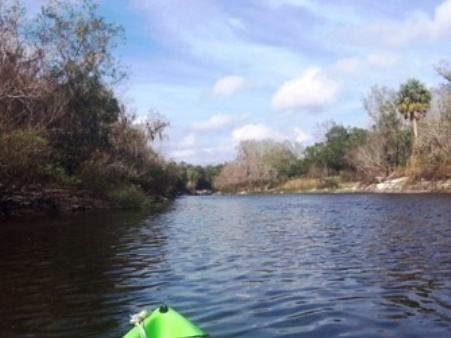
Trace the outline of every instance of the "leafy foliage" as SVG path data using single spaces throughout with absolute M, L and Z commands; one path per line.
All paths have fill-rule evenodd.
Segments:
M 119 187 L 115 189 L 109 193 L 109 197 L 114 201 L 118 202 L 122 207 L 130 209 L 151 208 L 152 202 L 148 195 L 143 192 L 139 187 L 133 185 L 129 185 L 124 187 Z
M 23 184 L 30 184 L 40 180 L 44 180 L 46 176 L 46 172 L 45 168 L 49 155 L 49 148 L 45 139 L 33 129 L 21 129 L 0 133 L 0 194 L 3 198 L 13 192 L 11 190 Z
M 0 189 L 18 190 L 30 184 L 50 181 L 65 185 L 78 186 L 104 196 L 111 197 L 128 207 L 146 205 L 144 196 L 174 197 L 179 186 L 175 171 L 150 145 L 155 139 L 164 137 L 164 130 L 170 124 L 157 114 L 139 121 L 120 104 L 114 93 L 114 87 L 125 77 L 120 64 L 114 56 L 113 50 L 122 40 L 122 28 L 108 22 L 97 13 L 97 5 L 91 0 L 70 1 L 48 0 L 34 19 L 28 22 L 24 8 L 19 1 L 0 1 L 0 135 Z
M 333 122 L 330 127 L 326 132 L 325 137 L 325 141 L 317 143 L 306 148 L 304 154 L 305 159 L 309 164 L 309 174 L 314 177 L 319 177 L 339 174 L 341 171 L 350 171 L 354 170 L 352 163 L 349 160 L 350 152 L 361 144 L 363 144 L 368 139 L 368 131 L 358 128 L 346 128 Z
M 431 99 L 431 95 L 428 89 L 419 80 L 415 79 L 410 79 L 400 86 L 396 100 L 396 105 L 400 113 L 403 115 L 405 119 L 409 119 L 412 123 L 415 138 L 418 135 L 416 121 L 425 116 L 426 113 L 429 108 Z

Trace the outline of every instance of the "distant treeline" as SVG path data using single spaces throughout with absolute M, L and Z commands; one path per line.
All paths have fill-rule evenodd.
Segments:
M 252 140 L 240 142 L 236 159 L 232 162 L 225 165 L 220 173 L 214 180 L 214 185 L 217 190 L 233 192 L 240 191 L 265 190 L 279 186 L 287 180 L 295 178 L 315 178 L 322 187 L 338 187 L 340 182 L 357 181 L 368 183 L 389 177 L 408 176 L 413 180 L 442 180 L 451 178 L 451 68 L 444 62 L 435 68 L 445 78 L 445 83 L 438 88 L 427 89 L 418 79 L 409 79 L 397 90 L 384 86 L 374 86 L 363 100 L 363 107 L 372 121 L 371 125 L 366 129 L 342 126 L 332 121 L 322 125 L 322 140 L 305 148 L 299 144 L 269 140 Z

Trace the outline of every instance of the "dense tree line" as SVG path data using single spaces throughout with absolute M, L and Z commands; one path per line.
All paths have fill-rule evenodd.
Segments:
M 254 141 L 243 141 L 238 147 L 238 154 L 235 160 L 226 164 L 214 181 L 216 188 L 221 191 L 262 190 L 277 186 L 289 179 L 298 178 L 315 178 L 319 181 L 333 177 L 338 182 L 356 180 L 369 183 L 373 181 L 396 176 L 409 176 L 414 180 L 419 179 L 438 180 L 451 178 L 451 69 L 445 62 L 436 68 L 446 81 L 441 87 L 429 90 L 423 83 L 416 79 L 410 79 L 403 83 L 398 90 L 383 86 L 374 86 L 363 100 L 363 107 L 373 123 L 367 128 L 346 127 L 333 122 L 327 123 L 324 129 L 322 140 L 304 148 L 287 142 L 277 142 L 272 140 Z
M 173 197 L 179 192 L 181 186 L 178 168 L 175 164 L 166 162 L 149 144 L 157 138 L 163 137 L 168 122 L 155 114 L 140 124 L 114 94 L 115 87 L 124 77 L 120 63 L 114 56 L 113 51 L 123 39 L 122 28 L 106 21 L 98 15 L 96 4 L 89 0 L 74 2 L 58 0 L 48 1 L 35 17 L 30 18 L 19 1 L 0 0 L 0 196 L 3 201 L 32 184 L 56 184 L 86 189 L 116 200 L 127 206 L 136 206 L 149 201 L 147 196 Z

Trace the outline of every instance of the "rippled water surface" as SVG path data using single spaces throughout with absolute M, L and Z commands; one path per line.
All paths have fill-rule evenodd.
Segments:
M 214 337 L 451 337 L 451 195 L 269 195 L 265 196 L 221 196 L 180 198 L 164 212 L 151 216 L 133 213 L 89 214 L 35 221 L 0 224 L 0 337 L 121 337 L 129 328 L 128 315 L 164 302 L 176 308 Z

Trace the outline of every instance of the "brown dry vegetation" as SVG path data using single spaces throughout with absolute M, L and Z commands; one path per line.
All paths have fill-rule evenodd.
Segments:
M 148 119 L 138 123 L 134 115 L 115 98 L 114 87 L 125 77 L 118 62 L 111 52 L 122 39 L 122 28 L 107 22 L 96 13 L 97 6 L 90 0 L 76 2 L 52 1 L 45 5 L 37 16 L 29 20 L 19 1 L 0 0 L 0 212 L 8 213 L 8 206 L 17 194 L 27 194 L 27 186 L 46 185 L 57 185 L 88 190 L 106 198 L 112 198 L 129 207 L 149 204 L 149 196 L 174 197 L 179 187 L 177 174 L 171 167 L 150 145 L 155 139 L 164 137 L 164 131 L 169 123 L 160 116 L 155 114 Z
M 419 81 L 411 79 L 401 86 L 402 90 L 398 91 L 384 86 L 374 86 L 363 100 L 363 107 L 373 122 L 368 129 L 345 127 L 332 122 L 324 124 L 322 140 L 300 151 L 295 152 L 292 145 L 281 143 L 278 147 L 274 147 L 275 142 L 270 140 L 246 142 L 240 144 L 237 159 L 225 165 L 215 182 L 216 189 L 228 192 L 266 190 L 276 188 L 287 191 L 302 191 L 318 189 L 332 189 L 344 186 L 345 182 L 358 181 L 365 185 L 405 176 L 409 177 L 409 182 L 448 180 L 451 176 L 451 83 L 445 83 L 439 88 L 431 90 L 430 94 Z M 405 95 L 409 95 L 409 90 L 420 90 L 425 101 L 420 104 L 406 105 Z M 442 64 L 439 73 L 449 82 L 451 69 L 447 64 Z M 421 115 L 414 111 L 421 106 Z M 410 113 L 405 110 L 410 107 L 415 110 Z M 418 137 L 412 132 L 417 127 Z M 408 119 L 403 120 L 407 113 Z

